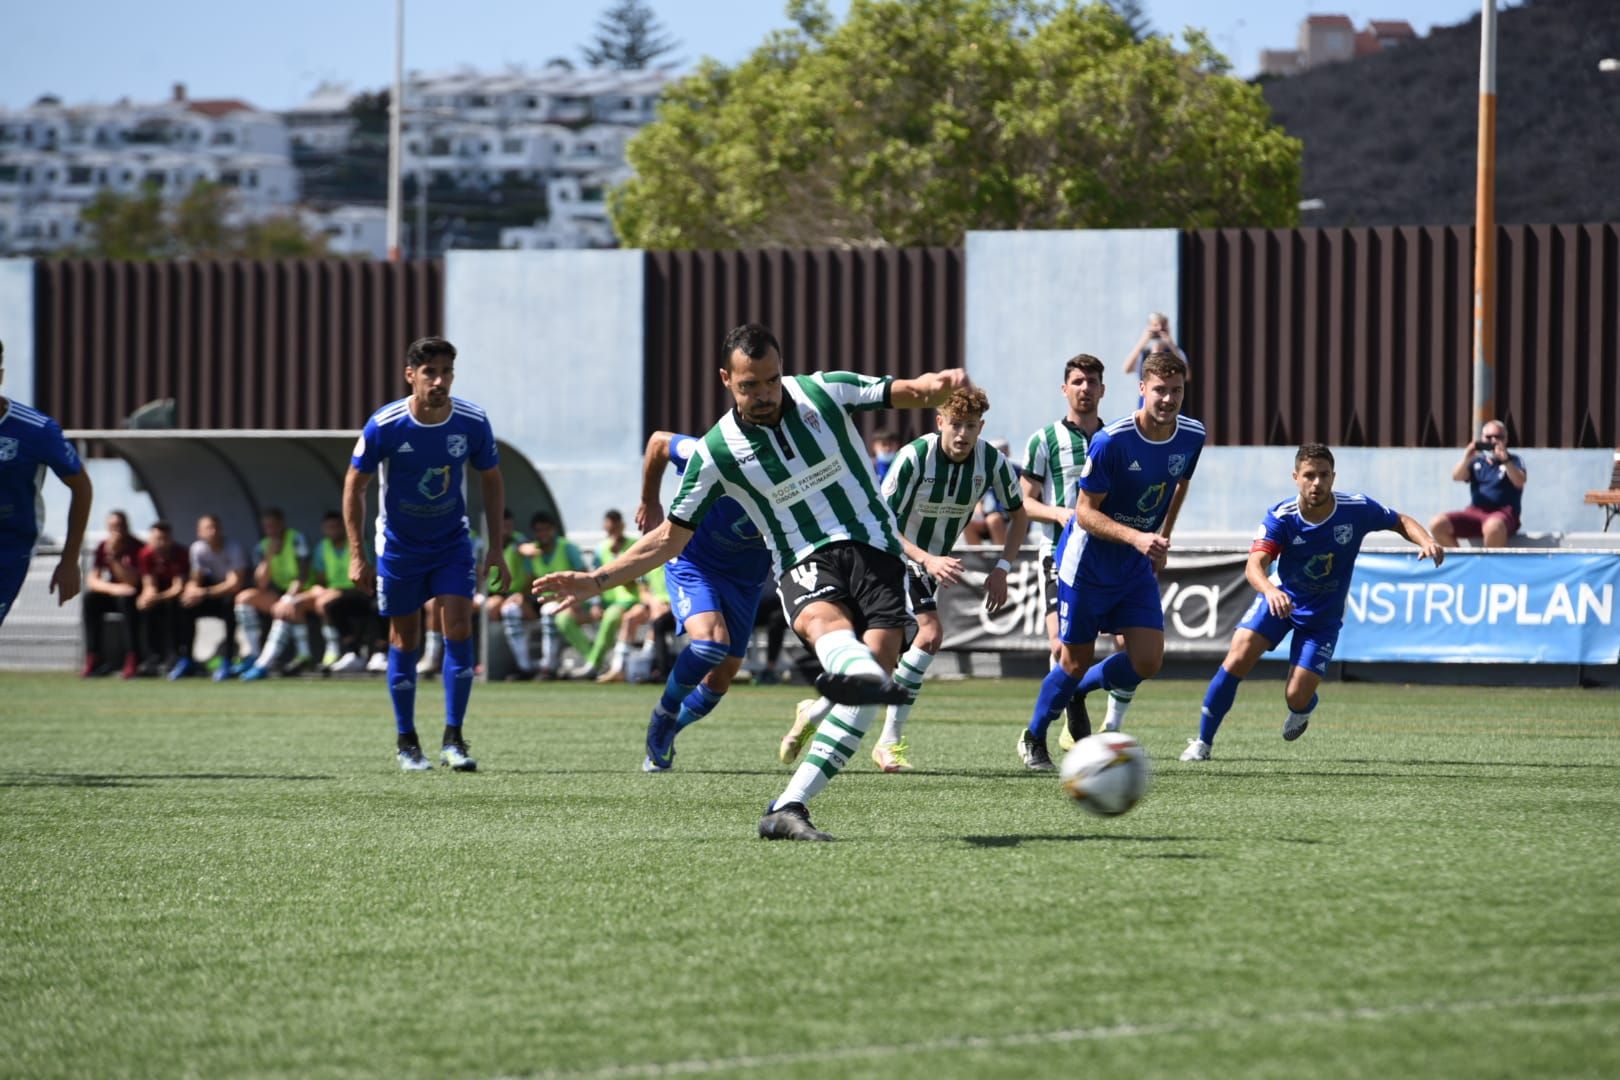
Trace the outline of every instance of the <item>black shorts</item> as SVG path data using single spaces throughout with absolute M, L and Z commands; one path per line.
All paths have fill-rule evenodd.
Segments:
M 857 635 L 863 635 L 869 629 L 904 628 L 908 621 L 905 588 L 905 569 L 901 559 L 863 543 L 844 541 L 821 548 L 781 576 L 778 590 L 791 627 L 805 606 L 813 602 L 835 602 L 848 613 Z
M 915 613 L 932 613 L 938 610 L 936 595 L 938 583 L 921 565 L 908 559 L 905 564 L 906 568 L 906 588 L 911 611 Z
M 1042 566 L 1045 578 L 1045 610 L 1047 615 L 1055 615 L 1058 610 L 1058 580 L 1056 563 L 1053 555 L 1047 555 L 1042 557 Z

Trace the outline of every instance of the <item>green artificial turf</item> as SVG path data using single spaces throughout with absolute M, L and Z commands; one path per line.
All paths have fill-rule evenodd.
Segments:
M 908 728 L 918 772 L 883 776 L 863 754 L 811 807 L 836 845 L 765 843 L 754 836 L 759 814 L 787 776 L 773 755 L 800 691 L 739 686 L 712 717 L 682 735 L 673 774 L 638 772 L 651 687 L 478 685 L 467 729 L 481 772 L 408 775 L 396 770 L 387 695 L 379 681 L 278 681 L 251 686 L 0 676 L 0 1013 L 6 1043 L 0 1073 L 21 1076 L 413 1076 L 749 1074 L 768 1076 L 1477 1076 L 1620 1075 L 1620 694 L 1600 691 L 1467 689 L 1331 684 L 1305 738 L 1284 744 L 1280 683 L 1250 682 L 1205 765 L 1175 760 L 1195 727 L 1202 684 L 1162 681 L 1143 688 L 1128 724 L 1156 761 L 1156 786 L 1136 811 L 1115 820 L 1086 816 L 1064 800 L 1053 777 L 1024 772 L 1013 749 L 1035 682 L 931 682 Z M 439 734 L 439 689 L 423 685 L 424 745 Z

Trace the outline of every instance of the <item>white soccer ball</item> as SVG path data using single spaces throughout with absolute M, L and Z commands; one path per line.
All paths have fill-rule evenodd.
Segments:
M 1104 732 L 1084 738 L 1065 755 L 1060 768 L 1060 779 L 1064 792 L 1084 809 L 1099 816 L 1116 816 L 1131 810 L 1146 793 L 1151 783 L 1152 767 L 1146 752 L 1134 738 L 1121 732 Z

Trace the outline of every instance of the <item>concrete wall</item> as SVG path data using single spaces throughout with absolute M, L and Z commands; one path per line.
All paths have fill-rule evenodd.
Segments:
M 1106 393 L 1099 411 L 1106 421 L 1134 409 L 1138 382 L 1122 368 L 1151 311 L 1177 312 L 1179 301 L 1179 234 L 1174 230 L 1106 230 L 1102 231 L 968 232 L 965 245 L 964 298 L 966 364 L 973 378 L 986 388 L 992 402 L 985 433 L 1009 439 L 1018 454 L 1032 432 L 1064 415 L 1066 407 L 1059 391 L 1064 361 L 1082 351 L 1098 356 L 1107 365 Z
M 1294 447 L 1213 447 L 1204 452 L 1177 527 L 1177 535 L 1228 534 L 1234 538 L 1251 536 L 1269 505 L 1295 493 L 1291 481 Z M 1338 489 L 1359 491 L 1426 524 L 1434 513 L 1464 508 L 1468 503 L 1468 485 L 1451 481 L 1450 472 L 1462 454 L 1459 449 L 1334 448 Z M 1607 488 L 1613 460 L 1612 451 L 1518 448 L 1529 475 L 1524 497 L 1524 529 L 1529 532 L 1596 532 L 1602 529 L 1602 511 L 1582 503 L 1585 491 Z
M 0 385 L 0 395 L 30 404 L 35 403 L 34 360 L 34 266 L 31 259 L 0 259 L 0 342 L 4 342 L 5 376 L 4 383 Z
M 455 393 L 487 409 L 497 436 L 520 448 L 542 473 L 571 531 L 584 534 L 600 531 L 600 512 L 615 506 L 631 517 L 638 497 L 642 449 L 643 255 L 637 251 L 452 251 L 446 256 L 445 334 L 460 350 Z M 532 508 L 517 506 L 513 511 L 524 522 Z

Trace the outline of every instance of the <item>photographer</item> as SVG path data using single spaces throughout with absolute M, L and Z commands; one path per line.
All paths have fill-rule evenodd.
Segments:
M 1492 420 L 1484 424 L 1478 438 L 1466 446 L 1464 455 L 1453 470 L 1452 480 L 1470 484 L 1471 504 L 1467 509 L 1438 515 L 1430 522 L 1430 531 L 1443 547 L 1457 547 L 1459 539 L 1478 539 L 1485 548 L 1503 548 L 1511 537 L 1520 531 L 1523 488 L 1527 478 L 1525 467 L 1519 456 L 1508 451 L 1506 427 L 1500 421 Z

